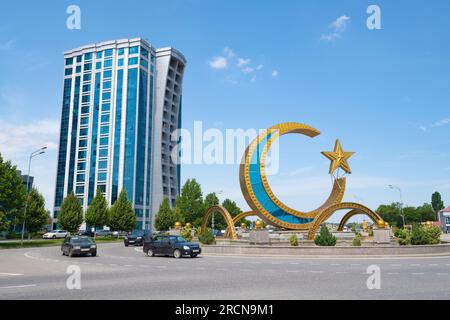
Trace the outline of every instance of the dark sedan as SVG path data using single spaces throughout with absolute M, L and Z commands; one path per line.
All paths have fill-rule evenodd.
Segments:
M 75 236 L 71 237 L 66 237 L 61 247 L 62 254 L 67 256 L 72 257 L 76 255 L 84 255 L 89 254 L 94 257 L 97 255 L 97 246 L 94 241 L 90 238 L 85 236 Z
M 162 236 L 157 236 L 145 241 L 143 246 L 143 250 L 149 257 L 159 254 L 164 255 L 168 255 L 172 256 L 176 258 L 180 258 L 183 256 L 189 256 L 193 258 L 202 252 L 199 244 L 189 242 L 181 236 L 174 236 L 160 235 Z
M 142 246 L 144 242 L 144 238 L 149 234 L 149 231 L 143 230 L 136 230 L 124 237 L 124 244 L 127 248 L 129 245 L 138 246 Z

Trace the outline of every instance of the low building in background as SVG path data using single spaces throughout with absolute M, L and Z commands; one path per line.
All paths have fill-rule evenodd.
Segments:
M 439 211 L 438 215 L 440 226 L 442 231 L 446 233 L 450 233 L 450 206 L 446 208 L 440 211 Z

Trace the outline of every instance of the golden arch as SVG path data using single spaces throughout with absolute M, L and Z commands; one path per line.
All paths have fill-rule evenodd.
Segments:
M 330 218 L 336 211 L 340 210 L 351 209 L 359 213 L 363 213 L 367 215 L 376 221 L 382 220 L 382 218 L 376 213 L 367 207 L 363 205 L 356 203 L 351 203 L 349 202 L 347 203 L 342 203 L 336 204 L 327 208 L 314 220 L 312 225 L 309 231 L 308 236 L 309 240 L 314 240 L 317 231 L 321 224 Z
M 247 212 L 243 212 L 239 214 L 233 218 L 233 228 L 231 229 L 234 229 L 236 223 L 240 220 L 247 217 L 251 216 L 258 215 L 257 212 L 253 211 L 249 211 Z M 229 238 L 230 236 L 230 226 L 228 226 L 225 233 L 225 237 Z
M 219 212 L 224 218 L 226 222 L 228 227 L 227 230 L 230 229 L 229 238 L 233 240 L 237 240 L 237 235 L 234 226 L 233 219 L 230 214 L 226 208 L 222 206 L 217 205 L 209 208 L 205 214 L 203 218 L 202 224 L 201 227 L 202 232 L 207 229 L 208 220 L 212 213 L 217 212 Z
M 365 212 L 361 212 L 358 210 L 354 209 L 354 210 L 349 211 L 342 219 L 339 225 L 338 230 L 339 231 L 343 231 L 343 229 L 345 225 L 351 217 L 352 217 L 359 214 L 364 214 L 368 216 L 374 223 L 376 225 L 381 218 L 380 218 L 377 213 L 376 215 L 369 214 Z

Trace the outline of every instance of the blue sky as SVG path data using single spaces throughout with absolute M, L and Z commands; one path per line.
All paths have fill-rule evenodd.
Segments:
M 320 205 L 332 186 L 327 173 L 329 163 L 319 152 L 332 149 L 336 138 L 340 139 L 345 150 L 358 152 L 349 160 L 353 173 L 348 179 L 347 200 L 362 202 L 375 209 L 379 204 L 398 201 L 398 193 L 387 188 L 388 183 L 402 187 L 406 205 L 419 205 L 430 200 L 432 191 L 440 191 L 446 204 L 450 204 L 450 56 L 448 1 L 282 1 L 205 1 L 197 0 L 120 2 L 106 1 L 18 1 L 2 3 L 0 15 L 0 152 L 25 171 L 28 153 L 44 144 L 49 146 L 49 153 L 34 160 L 33 169 L 37 186 L 44 192 L 50 210 L 53 202 L 63 71 L 63 52 L 74 47 L 102 41 L 139 36 L 147 39 L 156 47 L 171 45 L 182 51 L 188 60 L 184 83 L 183 127 L 191 129 L 195 120 L 202 120 L 204 128 L 266 128 L 281 122 L 294 121 L 309 124 L 323 133 L 313 140 L 294 135 L 281 138 L 281 171 L 269 179 L 276 194 L 289 205 L 302 211 Z M 248 209 L 240 193 L 237 165 L 184 165 L 182 171 L 182 178 L 196 177 L 206 192 L 223 190 L 221 197 L 231 197 L 243 208 Z M 375 3 L 381 7 L 382 30 L 368 30 L 366 7 Z M 81 7 L 81 30 L 68 30 L 66 9 L 72 3 Z

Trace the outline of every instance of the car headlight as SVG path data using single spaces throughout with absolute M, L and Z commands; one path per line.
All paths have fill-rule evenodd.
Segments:
M 138 237 L 135 239 L 140 240 L 142 239 L 142 237 Z
M 81 249 L 81 247 L 79 246 L 75 246 L 74 249 L 77 250 Z
M 190 247 L 185 245 L 184 247 L 183 245 L 183 249 L 186 250 L 190 250 Z
M 90 248 L 96 248 L 96 247 L 95 243 L 94 245 L 91 245 Z
M 128 237 L 123 238 L 126 240 L 128 240 Z

